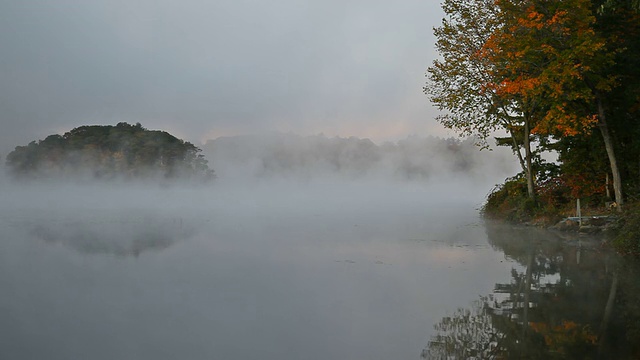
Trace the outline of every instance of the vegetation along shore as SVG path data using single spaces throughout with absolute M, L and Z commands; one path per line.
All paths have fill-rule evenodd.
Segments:
M 614 233 L 612 242 L 619 251 L 628 254 L 640 255 L 640 68 L 635 64 L 640 56 L 640 6 L 637 1 L 609 0 L 528 1 L 445 0 L 442 5 L 445 15 L 441 26 L 434 29 L 440 58 L 429 67 L 424 91 L 443 114 L 437 118 L 442 124 L 464 136 L 476 136 L 481 147 L 488 147 L 494 137 L 497 146 L 510 146 L 523 171 L 493 189 L 483 210 L 485 216 L 515 222 L 551 225 L 576 214 L 576 204 L 580 199 L 582 216 L 598 215 Z

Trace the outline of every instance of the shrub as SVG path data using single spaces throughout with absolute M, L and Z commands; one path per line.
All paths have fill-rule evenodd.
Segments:
M 632 205 L 629 205 L 625 208 L 625 212 L 620 219 L 618 229 L 612 240 L 613 247 L 619 252 L 625 254 L 636 256 L 640 256 L 640 206 L 636 204 Z

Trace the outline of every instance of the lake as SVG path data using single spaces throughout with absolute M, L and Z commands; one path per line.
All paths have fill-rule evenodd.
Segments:
M 0 193 L 0 359 L 393 359 L 490 358 L 636 358 L 640 353 L 639 266 L 604 249 L 598 239 L 569 237 L 540 230 L 483 223 L 477 212 L 483 196 L 463 182 L 443 185 L 328 182 L 317 184 L 270 183 L 189 189 L 133 187 L 24 186 Z

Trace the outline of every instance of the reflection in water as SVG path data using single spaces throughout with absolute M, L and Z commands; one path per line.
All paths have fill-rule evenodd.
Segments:
M 640 356 L 639 332 L 640 310 L 636 300 L 640 292 L 637 282 L 638 266 L 598 247 L 598 241 L 578 239 L 568 242 L 542 230 L 527 228 L 517 228 L 488 224 L 487 231 L 490 244 L 518 263 L 522 268 L 512 270 L 512 280 L 508 283 L 497 283 L 493 293 L 474 302 L 469 309 L 460 309 L 452 315 L 444 318 L 434 327 L 438 334 L 433 336 L 421 356 L 428 359 L 507 358 L 534 359 L 634 359 Z
M 492 315 L 487 305 L 487 298 L 483 298 L 473 302 L 470 309 L 458 309 L 453 316 L 447 316 L 434 326 L 438 334 L 433 337 L 429 343 L 428 348 L 424 349 L 422 353 L 422 358 L 433 359 L 447 359 L 453 356 L 457 359 L 481 358 L 488 358 L 495 352 L 498 338 L 499 335 L 492 326 Z
M 141 253 L 154 250 L 161 251 L 181 240 L 187 239 L 195 234 L 195 224 L 187 223 L 183 218 L 171 217 L 164 218 L 137 215 L 133 216 L 113 216 L 102 214 L 99 218 L 89 218 L 85 216 L 75 216 L 74 220 L 64 219 L 59 219 L 55 221 L 37 221 L 28 225 L 31 235 L 50 244 L 61 244 L 72 248 L 82 253 L 95 254 L 111 254 L 119 256 L 139 256 Z
M 54 210 L 29 207 L 0 211 L 0 359 L 155 359 L 339 359 L 416 359 L 425 345 L 425 339 L 432 339 L 422 355 L 426 358 L 596 358 L 631 358 L 638 353 L 638 295 L 637 269 L 588 242 L 552 241 L 546 231 L 486 228 L 477 224 L 476 212 L 464 203 L 431 204 L 427 193 L 360 190 L 368 196 L 335 196 L 330 188 L 319 196 L 302 191 L 259 199 L 225 194 L 201 207 L 141 208 L 129 206 L 84 204 Z M 445 313 L 458 307 L 469 307 L 442 319 Z

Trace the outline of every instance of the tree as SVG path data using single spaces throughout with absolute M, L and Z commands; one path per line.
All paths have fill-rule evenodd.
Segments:
M 611 166 L 617 203 L 622 204 L 621 181 L 616 158 L 601 101 L 601 93 L 612 90 L 616 78 L 608 75 L 607 71 L 613 63 L 614 53 L 605 48 L 605 40 L 594 31 L 595 16 L 591 13 L 591 0 L 568 0 L 562 1 L 540 0 L 500 0 L 496 2 L 500 9 L 501 25 L 486 43 L 488 60 L 501 66 L 497 67 L 503 81 L 494 85 L 497 94 L 514 98 L 522 115 L 532 132 L 542 135 L 553 135 L 563 137 L 587 133 L 596 125 L 600 127 Z
M 640 152 L 640 107 L 640 69 L 637 65 L 637 60 L 640 56 L 640 3 L 636 0 L 593 0 L 597 20 L 595 26 L 597 32 L 606 39 L 606 48 L 615 55 L 614 64 L 609 70 L 610 74 L 616 78 L 616 85 L 611 91 L 604 93 L 599 93 L 599 108 L 606 114 L 607 128 L 612 138 L 611 149 L 615 148 L 619 162 L 620 172 L 627 190 L 637 190 L 640 178 L 639 160 Z
M 132 178 L 158 176 L 168 179 L 179 179 L 208 180 L 215 176 L 213 171 L 208 168 L 206 159 L 200 154 L 201 150 L 194 145 L 177 138 L 164 131 L 147 130 L 138 123 L 134 125 L 120 123 L 115 126 L 82 126 L 71 130 L 63 135 L 51 135 L 44 140 L 33 142 L 26 146 L 19 146 L 7 156 L 7 164 L 12 175 L 22 178 L 70 176 L 79 176 L 103 179 L 118 177 Z
M 455 130 L 463 136 L 476 136 L 483 147 L 487 146 L 486 139 L 499 129 L 504 130 L 509 134 L 513 150 L 528 180 L 528 193 L 530 198 L 534 199 L 534 189 L 529 142 L 530 127 L 515 104 L 497 92 L 495 85 L 503 82 L 503 75 L 499 70 L 500 64 L 487 52 L 491 49 L 486 45 L 502 26 L 500 13 L 493 0 L 445 0 L 442 5 L 446 16 L 441 27 L 433 28 L 437 40 L 436 47 L 442 58 L 434 61 L 432 66 L 428 68 L 428 81 L 424 91 L 438 108 L 446 113 L 437 117 L 438 121 L 448 128 Z M 522 145 L 526 148 L 524 158 L 521 152 Z
M 463 133 L 476 134 L 485 139 L 491 131 L 501 128 L 509 132 L 516 152 L 526 177 L 529 197 L 533 200 L 535 182 L 532 162 L 531 135 L 563 137 L 587 134 L 596 126 L 600 129 L 611 169 L 616 200 L 619 205 L 623 204 L 621 176 L 607 119 L 604 98 L 616 85 L 617 75 L 611 71 L 615 57 L 615 49 L 607 48 L 605 38 L 596 32 L 591 0 L 498 0 L 494 1 L 470 0 L 458 2 L 451 0 L 442 5 L 448 17 L 440 28 L 435 29 L 438 49 L 443 56 L 443 61 L 437 60 L 429 70 L 429 82 L 424 90 L 439 108 L 450 113 L 438 118 L 444 125 Z M 520 143 L 524 149 L 524 159 L 520 153 Z

